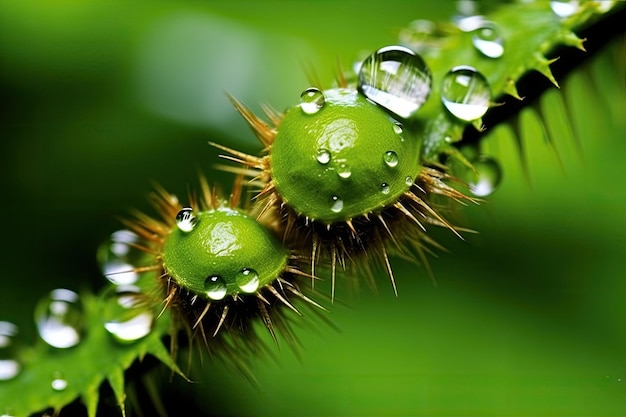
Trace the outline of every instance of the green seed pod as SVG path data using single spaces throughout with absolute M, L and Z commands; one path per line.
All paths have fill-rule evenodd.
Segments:
M 125 222 L 129 229 L 146 242 L 139 247 L 154 256 L 155 264 L 141 269 L 158 271 L 160 294 L 166 308 L 173 309 L 175 324 L 174 332 L 184 328 L 191 336 L 200 334 L 208 350 L 213 351 L 237 343 L 238 354 L 228 353 L 230 359 L 243 360 L 240 356 L 255 355 L 255 343 L 262 343 L 252 323 L 260 319 L 275 340 L 277 329 L 295 349 L 297 343 L 284 316 L 286 309 L 301 314 L 291 300 L 299 299 L 312 306 L 323 308 L 301 292 L 297 283 L 302 277 L 313 278 L 298 266 L 300 258 L 287 249 L 269 226 L 261 223 L 238 204 L 242 191 L 241 177 L 236 183 L 230 199 L 225 200 L 203 180 L 201 198 L 190 195 L 190 205 L 183 207 L 176 197 L 162 190 L 155 194 L 153 201 L 162 221 L 140 213 L 134 220 Z M 225 344 L 207 342 L 206 335 L 217 335 L 224 332 L 229 335 Z
M 222 300 L 225 296 L 243 293 L 255 293 L 258 289 L 270 284 L 285 270 L 288 258 L 288 252 L 268 230 L 251 217 L 238 210 L 224 207 L 213 210 L 204 211 L 194 215 L 189 208 L 183 208 L 178 215 L 177 228 L 171 231 L 164 242 L 162 258 L 165 271 L 180 286 L 198 295 L 214 300 Z
M 306 109 L 310 103 L 304 102 L 289 109 L 282 119 L 273 142 L 269 173 L 279 195 L 297 214 L 328 224 L 344 221 L 378 210 L 396 202 L 412 185 L 419 172 L 419 141 L 407 136 L 401 123 L 393 119 L 384 111 L 355 90 L 341 88 L 324 91 L 313 111 Z

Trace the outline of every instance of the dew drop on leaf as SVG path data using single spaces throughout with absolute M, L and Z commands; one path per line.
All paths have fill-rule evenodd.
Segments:
M 104 305 L 102 313 L 103 319 L 103 324 L 108 333 L 112 335 L 115 340 L 121 343 L 126 343 L 138 340 L 148 335 L 152 329 L 154 321 L 154 315 L 152 309 L 142 300 L 145 300 L 141 293 L 139 288 L 135 286 L 120 286 L 107 288 L 103 295 Z
M 122 285 L 133 284 L 138 280 L 139 276 L 135 269 L 138 265 L 145 253 L 136 246 L 140 244 L 140 238 L 134 233 L 129 230 L 122 229 L 112 233 L 107 241 L 102 244 L 98 250 L 97 256 L 101 271 L 106 278 L 112 283 L 116 285 Z
M 430 95 L 432 80 L 430 70 L 421 56 L 410 49 L 402 46 L 387 46 L 378 50 L 365 59 L 360 68 L 358 76 L 358 88 L 367 98 L 402 118 L 407 118 L 413 115 L 422 105 Z
M 314 114 L 321 110 L 325 104 L 325 100 L 323 92 L 316 88 L 312 87 L 303 91 L 300 97 L 300 107 L 303 112 L 307 114 Z
M 193 213 L 193 209 L 190 207 L 184 207 L 177 213 L 176 218 L 176 224 L 179 230 L 186 233 L 191 232 L 194 228 L 197 222 L 197 219 Z
M 259 286 L 259 276 L 257 271 L 253 269 L 249 268 L 244 268 L 235 276 L 235 281 L 239 288 L 244 292 L 248 293 L 252 293 L 256 291 Z
M 63 391 L 67 388 L 68 384 L 68 382 L 65 378 L 63 374 L 60 372 L 55 372 L 52 377 L 51 384 L 51 388 L 55 391 Z
M 489 107 L 491 97 L 489 84 L 485 77 L 471 66 L 458 66 L 450 70 L 443 79 L 441 95 L 443 104 L 453 116 L 464 121 L 471 121 L 479 119 L 485 114 Z
M 350 167 L 347 162 L 343 162 L 339 163 L 336 169 L 337 169 L 337 174 L 340 178 L 345 180 L 346 179 L 350 178 L 352 174 Z
M 391 150 L 384 153 L 383 156 L 384 163 L 389 167 L 393 168 L 397 166 L 399 162 L 399 158 L 396 152 Z
M 319 164 L 325 165 L 329 163 L 331 159 L 331 152 L 326 149 L 323 148 L 318 150 L 316 158 Z
M 332 202 L 331 207 L 331 211 L 335 213 L 340 213 L 343 209 L 344 204 L 342 199 L 338 196 L 333 196 L 331 199 Z
M 499 163 L 491 157 L 483 155 L 476 160 L 472 162 L 472 164 L 476 172 L 475 173 L 470 171 L 470 179 L 468 182 L 470 188 L 470 192 L 474 195 L 480 197 L 491 195 L 496 190 L 500 183 L 502 178 L 502 171 Z
M 11 379 L 18 375 L 21 369 L 20 363 L 18 362 L 17 357 L 16 338 L 18 334 L 18 329 L 16 325 L 10 322 L 4 321 L 0 321 L 0 381 L 3 381 Z
M 475 48 L 483 55 L 490 58 L 498 58 L 502 56 L 504 52 L 504 44 L 503 39 L 497 26 L 492 22 L 484 22 L 481 26 L 473 31 L 472 36 L 472 42 Z
M 389 194 L 390 190 L 390 187 L 388 183 L 384 182 L 382 183 L 381 184 L 381 192 L 384 194 Z
M 225 280 L 221 276 L 217 275 L 210 275 L 205 281 L 204 286 L 206 293 L 208 297 L 214 300 L 220 300 L 224 298 L 227 292 L 227 286 Z
M 393 124 L 393 129 L 395 133 L 399 135 L 403 133 L 404 129 L 402 124 L 397 122 Z
M 45 297 L 40 300 L 35 309 L 35 320 L 39 336 L 49 345 L 56 348 L 69 348 L 79 344 L 82 335 L 84 324 L 83 308 L 78 294 L 70 290 L 60 288 L 52 291 Z

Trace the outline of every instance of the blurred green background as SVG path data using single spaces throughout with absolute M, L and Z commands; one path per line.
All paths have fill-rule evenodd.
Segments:
M 544 143 L 538 119 L 528 112 L 521 116 L 530 176 L 524 176 L 509 128 L 497 127 L 485 140 L 485 149 L 497 157 L 505 169 L 501 188 L 483 205 L 462 210 L 463 222 L 480 233 L 461 241 L 442 230 L 432 232 L 450 251 L 431 260 L 436 286 L 423 271 L 398 259 L 393 262 L 399 293 L 396 299 L 386 276 L 380 273 L 378 294 L 367 291 L 351 295 L 341 286 L 329 317 L 339 329 L 299 330 L 303 346 L 300 360 L 283 345 L 276 361 L 260 360 L 253 369 L 260 383 L 256 389 L 215 361 L 206 360 L 204 379 L 195 384 L 173 384 L 185 400 L 217 416 L 626 416 L 626 192 L 623 164 L 626 146 L 624 75 L 616 74 L 610 51 L 602 54 L 587 69 L 562 82 L 574 115 L 568 122 L 554 90 L 541 101 L 559 157 Z M 281 109 L 297 101 L 312 69 L 323 84 L 330 85 L 339 65 L 347 68 L 365 53 L 396 40 L 398 30 L 414 19 L 448 20 L 455 13 L 455 2 L 355 1 L 257 2 L 137 1 L 27 1 L 0 1 L 0 143 L 3 232 L 0 319 L 16 322 L 27 339 L 35 339 L 31 311 L 39 298 L 55 287 L 98 290 L 104 283 L 94 256 L 99 243 L 120 226 L 118 219 L 132 208 L 149 210 L 145 197 L 155 181 L 181 197 L 196 183 L 198 169 L 228 188 L 232 176 L 212 171 L 220 153 L 206 143 L 211 140 L 256 154 L 261 148 L 225 95 L 228 91 L 258 113 L 262 102 Z M 578 157 L 570 127 L 574 128 L 582 144 L 583 158 Z

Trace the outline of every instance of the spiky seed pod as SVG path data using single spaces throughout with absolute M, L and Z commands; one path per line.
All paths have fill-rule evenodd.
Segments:
M 242 366 L 246 356 L 258 354 L 259 349 L 264 349 L 253 324 L 260 319 L 276 342 L 279 334 L 295 349 L 298 341 L 289 326 L 286 311 L 301 315 L 293 300 L 304 301 L 303 305 L 324 308 L 304 294 L 297 285 L 299 278 L 313 279 L 312 275 L 304 273 L 298 265 L 300 258 L 284 246 L 270 228 L 260 223 L 240 205 L 242 181 L 238 179 L 229 200 L 224 199 L 218 191 L 203 180 L 199 199 L 194 195 L 189 196 L 190 204 L 184 207 L 176 197 L 159 188 L 153 195 L 152 201 L 159 214 L 160 220 L 138 212 L 133 219 L 126 222 L 128 228 L 146 241 L 145 251 L 153 256 L 154 266 L 141 268 L 157 270 L 163 310 L 170 309 L 174 314 L 173 342 L 182 326 L 191 338 L 198 336 L 208 351 L 228 350 L 226 357 Z
M 445 220 L 432 203 L 435 194 L 461 201 L 466 200 L 476 201 L 449 185 L 450 176 L 441 170 L 420 165 L 420 138 L 415 137 L 387 112 L 348 85 L 323 91 L 308 88 L 303 94 L 301 103 L 289 108 L 283 115 L 268 109 L 267 114 L 273 125 L 267 124 L 233 97 L 233 103 L 266 148 L 266 154 L 259 157 L 242 153 L 216 144 L 212 144 L 231 154 L 225 157 L 257 170 L 257 178 L 264 185 L 258 196 L 264 212 L 275 212 L 282 223 L 284 241 L 293 242 L 311 254 L 311 272 L 315 275 L 315 265 L 321 261 L 329 263 L 334 287 L 337 265 L 346 270 L 349 263 L 367 264 L 363 271 L 376 264 L 386 269 L 396 292 L 396 287 L 389 258 L 390 252 L 415 259 L 415 252 L 424 264 L 429 247 L 439 247 L 426 233 L 426 225 L 445 226 L 458 235 L 458 229 Z

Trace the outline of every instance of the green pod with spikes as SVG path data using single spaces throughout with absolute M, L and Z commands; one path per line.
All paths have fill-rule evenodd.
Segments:
M 367 247 L 369 257 L 389 265 L 386 249 L 376 251 L 392 238 L 398 240 L 404 236 L 410 242 L 428 242 L 429 236 L 419 232 L 421 223 L 442 224 L 442 220 L 429 213 L 427 202 L 437 193 L 445 193 L 442 183 L 448 179 L 449 157 L 463 158 L 455 145 L 462 142 L 467 133 L 490 128 L 505 121 L 503 117 L 489 118 L 492 110 L 528 105 L 529 88 L 522 88 L 520 81 L 529 71 L 541 74 L 555 86 L 562 80 L 553 67 L 563 61 L 556 61 L 562 45 L 579 49 L 571 67 L 581 67 L 579 58 L 584 58 L 584 29 L 592 24 L 602 26 L 612 11 L 619 9 L 623 19 L 623 2 L 580 1 L 576 12 L 566 17 L 555 15 L 548 2 L 529 2 L 507 3 L 485 17 L 497 25 L 503 48 L 500 56 L 486 56 L 473 45 L 474 34 L 449 23 L 433 23 L 435 30 L 425 35 L 411 27 L 404 28 L 397 43 L 416 51 L 427 62 L 432 73 L 432 91 L 420 109 L 406 122 L 402 120 L 406 133 L 418 139 L 418 173 L 413 184 L 388 205 L 389 210 L 347 221 L 349 216 L 329 217 L 331 223 L 307 222 L 306 216 L 283 216 L 290 209 L 272 189 L 272 165 L 278 166 L 271 156 L 236 155 L 246 166 L 260 170 L 259 178 L 269 184 L 262 192 L 264 212 L 283 222 L 280 230 L 288 236 L 305 227 L 312 265 L 324 253 L 329 254 L 333 265 L 345 266 L 355 254 Z M 248 324 L 259 315 L 269 329 L 286 329 L 280 314 L 274 314 L 275 305 L 286 307 L 269 288 L 276 290 L 281 297 L 298 291 L 291 273 L 298 271 L 290 266 L 291 256 L 282 276 L 271 287 L 259 285 L 257 293 L 248 293 L 233 284 L 222 299 L 202 298 L 203 290 L 185 292 L 174 277 L 185 277 L 188 272 L 172 252 L 168 256 L 171 276 L 163 268 L 161 246 L 170 232 L 179 232 L 174 220 L 181 206 L 166 199 L 164 222 L 147 221 L 136 227 L 136 231 L 149 239 L 146 255 L 151 263 L 136 265 L 138 273 L 150 272 L 143 287 L 160 311 L 165 306 L 150 334 L 139 340 L 121 345 L 110 338 L 102 324 L 102 313 L 109 310 L 108 298 L 82 293 L 86 331 L 83 341 L 74 348 L 59 353 L 41 345 L 21 349 L 17 358 L 21 369 L 12 379 L 0 381 L 0 413 L 23 416 L 46 410 L 56 412 L 77 399 L 83 400 L 89 416 L 95 416 L 98 409 L 100 384 L 107 381 L 114 392 L 115 400 L 124 411 L 126 371 L 138 360 L 150 354 L 179 373 L 172 353 L 163 343 L 162 338 L 187 326 L 192 334 L 201 336 L 211 352 L 219 350 L 221 333 L 230 328 L 245 329 L 239 337 L 233 332 L 237 348 L 256 358 L 255 344 L 258 340 L 249 330 Z M 462 120 L 454 117 L 442 102 L 442 80 L 452 68 L 468 65 L 483 75 L 488 82 L 491 95 L 490 109 L 483 119 Z M 248 112 L 242 111 L 265 146 L 270 149 L 283 119 L 280 113 L 267 112 L 274 126 L 268 126 Z M 66 369 L 64 377 L 68 384 L 64 390 L 56 391 L 50 388 L 51 378 L 59 368 Z M 347 83 L 335 87 L 357 90 L 355 75 L 346 74 Z M 413 227 L 397 227 L 393 224 L 400 217 L 411 220 Z M 239 263 L 235 262 L 220 274 L 231 276 L 236 273 Z M 466 161 L 480 172 L 477 164 L 486 161 L 481 155 Z M 200 281 L 179 279 L 182 284 L 197 285 Z M 232 350 L 219 360 L 232 360 Z M 358 208 L 368 210 L 373 206 L 369 203 Z M 180 243 L 171 238 L 172 249 Z M 211 206 L 198 212 L 217 210 Z M 285 160 L 283 168 L 287 171 L 289 162 Z
M 312 109 L 308 109 L 309 103 L 304 101 L 288 110 L 281 122 L 273 142 L 269 172 L 277 192 L 285 203 L 295 210 L 298 215 L 327 224 L 345 221 L 376 211 L 396 202 L 400 196 L 409 190 L 419 172 L 419 159 L 420 139 L 407 135 L 402 124 L 355 90 L 338 88 L 323 91 L 315 90 L 319 98 Z
M 169 233 L 163 246 L 162 260 L 165 271 L 180 287 L 211 300 L 220 300 L 227 296 L 249 293 L 256 293 L 259 289 L 271 284 L 282 274 L 286 267 L 289 253 L 270 232 L 253 218 L 239 210 L 222 207 L 194 214 L 190 208 L 184 208 L 177 214 L 177 227 Z

